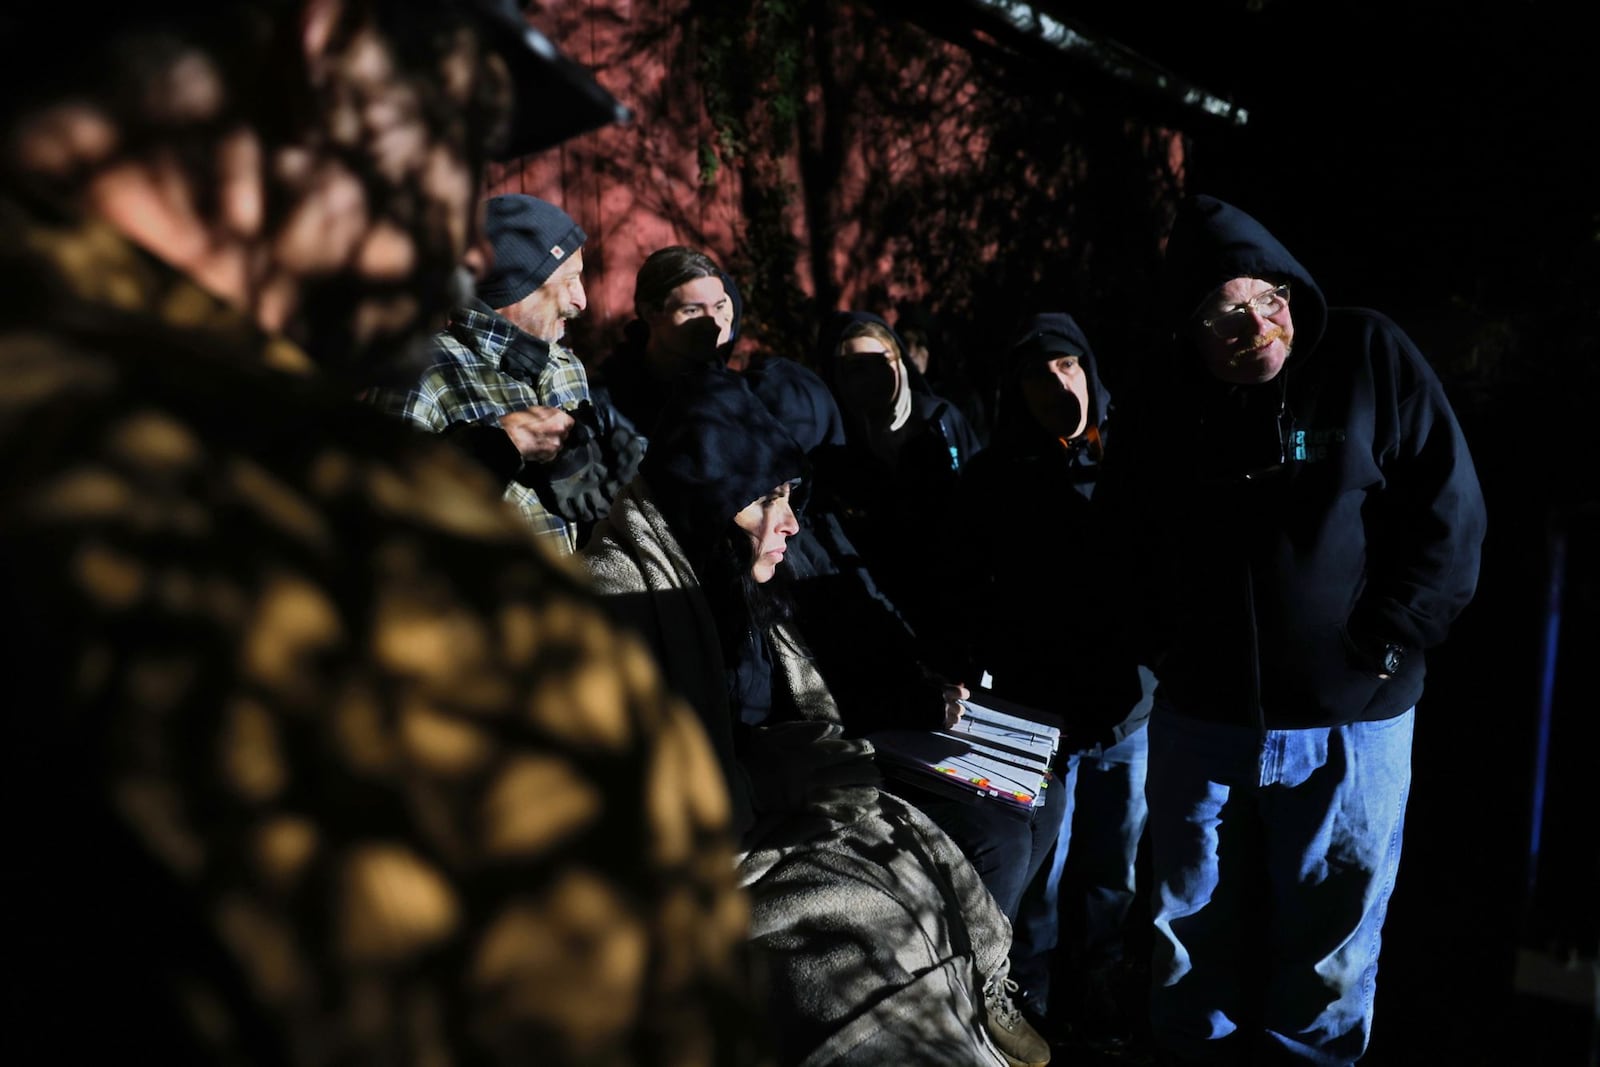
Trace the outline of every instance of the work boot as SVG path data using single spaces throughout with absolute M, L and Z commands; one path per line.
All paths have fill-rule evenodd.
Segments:
M 1004 964 L 986 983 L 983 992 L 986 1030 L 994 1043 L 1007 1058 L 1011 1067 L 1044 1067 L 1051 1059 L 1050 1046 L 1025 1018 L 1012 999 L 1018 988 L 1017 983 L 1008 977 L 1009 964 Z

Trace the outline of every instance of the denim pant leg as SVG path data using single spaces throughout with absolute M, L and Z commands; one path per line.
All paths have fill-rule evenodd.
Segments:
M 1026 993 L 1031 1007 L 1042 1014 L 1048 1009 L 1051 973 L 1059 939 L 1058 905 L 1061 879 L 1072 838 L 1080 757 L 1071 753 L 1058 768 L 1058 778 L 1050 788 L 1059 789 L 1058 802 L 1060 818 L 1043 864 L 1022 892 L 1013 923 L 1013 935 L 1011 976 Z
M 1380 930 L 1396 874 L 1409 781 L 1413 711 L 1387 721 L 1332 728 L 1269 732 L 1203 723 L 1160 708 L 1152 720 L 1149 795 L 1155 888 L 1152 1022 L 1160 1043 L 1193 1059 L 1241 1060 L 1240 1039 L 1256 1047 L 1268 1063 L 1351 1064 L 1364 1052 L 1370 1029 Z M 1238 967 L 1244 948 L 1261 944 L 1264 973 L 1247 977 Z M 1262 890 L 1271 892 L 1270 929 L 1243 902 Z M 1245 987 L 1263 989 L 1264 1004 L 1244 1004 Z M 1245 1020 L 1259 1020 L 1260 1033 L 1234 1034 Z
M 1061 903 L 1062 923 L 1072 939 L 1072 955 L 1089 970 L 1102 969 L 1123 957 L 1123 926 L 1137 898 L 1135 868 L 1139 845 L 1147 819 L 1145 792 L 1148 758 L 1148 730 L 1143 726 L 1098 757 L 1084 756 L 1078 772 L 1072 848 L 1068 859 L 1067 890 Z
M 1250 850 L 1249 832 L 1254 829 L 1253 796 L 1259 777 L 1260 730 L 1200 722 L 1180 715 L 1159 702 L 1148 724 L 1149 754 L 1146 790 L 1151 851 L 1152 967 L 1151 1023 L 1156 1041 L 1174 1051 L 1198 1059 L 1210 1048 L 1217 1059 L 1241 1058 L 1231 1040 L 1225 1053 L 1219 1044 L 1235 1033 L 1243 1004 L 1243 977 L 1239 966 L 1246 886 L 1238 876 L 1238 856 Z M 1218 859 L 1224 853 L 1232 858 L 1225 869 Z
M 1266 823 L 1274 921 L 1270 934 L 1274 966 L 1267 985 L 1263 1019 L 1266 1062 L 1338 1065 L 1353 1063 L 1363 1054 L 1370 1038 L 1382 927 L 1397 874 L 1410 784 L 1414 709 L 1392 719 L 1351 724 L 1327 730 L 1288 731 L 1268 739 L 1282 747 L 1267 754 L 1282 759 L 1275 775 L 1268 767 L 1263 776 L 1277 782 L 1262 792 L 1262 816 Z

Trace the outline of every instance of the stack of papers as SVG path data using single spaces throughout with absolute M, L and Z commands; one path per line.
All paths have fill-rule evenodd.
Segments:
M 1060 744 L 1060 726 L 1053 716 L 1015 705 L 992 706 L 1001 702 L 985 694 L 986 703 L 964 701 L 965 715 L 954 727 L 944 730 L 885 730 L 868 735 L 885 767 L 920 785 L 953 790 L 976 799 L 992 799 L 1025 811 L 1044 803 L 1044 792 L 1051 780 L 1050 763 Z

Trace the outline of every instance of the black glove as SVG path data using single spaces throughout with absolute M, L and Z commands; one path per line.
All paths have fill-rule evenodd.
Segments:
M 607 512 L 610 503 L 636 476 L 647 448 L 647 439 L 613 409 L 603 406 L 599 420 L 602 430 L 599 438 L 606 465 L 606 473 L 602 488 Z
M 586 401 L 570 414 L 576 419 L 558 455 L 546 464 L 525 463 L 516 480 L 534 489 L 546 508 L 574 524 L 593 524 L 608 514 L 611 502 L 635 475 L 643 457 L 646 441 L 623 422 L 604 427 L 594 406 Z

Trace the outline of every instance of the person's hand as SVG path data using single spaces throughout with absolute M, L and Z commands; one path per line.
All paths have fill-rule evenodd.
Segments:
M 951 683 L 943 686 L 944 712 L 944 729 L 949 729 L 955 726 L 963 716 L 965 710 L 961 702 L 970 698 L 970 691 L 962 683 Z
M 557 455 L 575 421 L 572 416 L 560 408 L 538 406 L 501 415 L 498 422 L 526 461 L 541 463 L 548 462 Z
M 622 421 L 605 429 L 593 405 L 585 400 L 571 413 L 574 421 L 557 456 L 546 464 L 524 464 L 516 480 L 535 490 L 545 507 L 569 522 L 593 525 L 608 514 L 613 500 L 635 476 L 645 451 L 647 440 Z

